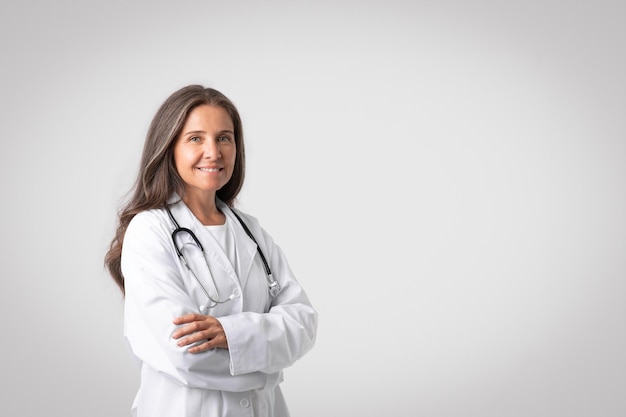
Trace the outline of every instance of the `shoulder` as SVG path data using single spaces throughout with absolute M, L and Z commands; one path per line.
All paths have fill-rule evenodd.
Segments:
M 271 236 L 262 226 L 259 220 L 256 216 L 252 215 L 237 208 L 231 208 L 230 209 L 246 226 L 251 232 L 257 241 L 263 246 L 267 247 L 268 249 L 274 246 L 274 242 Z M 238 223 L 239 221 L 237 218 L 236 220 Z
M 224 213 L 228 215 L 229 211 L 231 213 L 235 220 L 241 219 L 248 227 L 252 229 L 252 227 L 256 228 L 260 228 L 260 224 L 258 219 L 254 216 L 235 207 L 229 206 L 221 200 L 217 199 L 217 204 L 219 209 Z
M 160 257 L 164 254 L 170 253 L 171 249 L 171 230 L 165 210 L 159 210 L 158 209 L 144 211 L 136 214 L 130 222 L 124 236 L 122 247 L 122 262 L 127 268 L 129 261 L 136 262 L 142 261 L 152 263 L 158 262 L 155 257 L 159 257 L 159 259 L 170 259 Z
M 127 229 L 125 238 L 137 235 L 144 237 L 148 235 L 161 234 L 168 231 L 168 218 L 165 209 L 150 209 L 136 214 L 130 222 Z
M 260 227 L 260 223 L 257 217 L 254 216 L 237 208 L 231 208 L 231 211 L 237 216 L 244 221 L 247 226 L 250 227 Z

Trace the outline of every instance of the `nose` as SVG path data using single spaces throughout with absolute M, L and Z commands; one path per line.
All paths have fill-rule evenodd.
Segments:
M 204 158 L 214 160 L 221 159 L 221 152 L 219 144 L 216 139 L 210 139 L 205 141 L 203 149 L 204 153 Z

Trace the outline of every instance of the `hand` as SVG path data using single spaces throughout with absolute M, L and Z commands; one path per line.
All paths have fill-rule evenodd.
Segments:
M 192 313 L 181 316 L 173 320 L 173 324 L 182 325 L 172 335 L 173 338 L 178 340 L 177 345 L 181 347 L 196 344 L 192 347 L 188 349 L 188 353 L 200 353 L 215 348 L 219 348 L 228 349 L 228 344 L 224 330 L 221 324 L 215 317 Z M 203 343 L 195 344 L 203 341 Z

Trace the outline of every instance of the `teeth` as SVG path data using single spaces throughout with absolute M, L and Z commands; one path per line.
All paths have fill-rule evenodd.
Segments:
M 219 170 L 219 168 L 197 168 L 200 170 L 206 172 L 218 172 Z

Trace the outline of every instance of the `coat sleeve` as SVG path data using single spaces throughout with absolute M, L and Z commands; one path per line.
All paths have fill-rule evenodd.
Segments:
M 228 351 L 223 349 L 215 349 L 199 354 L 189 354 L 186 347 L 178 347 L 172 335 L 177 327 L 172 323 L 173 319 L 187 313 L 196 312 L 196 308 L 185 287 L 172 243 L 170 232 L 157 212 L 143 212 L 134 217 L 125 234 L 122 253 L 122 270 L 125 280 L 125 295 L 124 332 L 126 340 L 132 352 L 140 362 L 173 379 L 182 385 L 191 387 L 233 391 L 240 391 L 266 385 L 267 376 L 260 373 L 243 375 L 234 378 L 230 371 L 230 360 Z
M 254 235 L 264 237 L 257 240 L 263 251 L 269 255 L 269 262 L 274 276 L 281 286 L 281 291 L 272 301 L 269 311 L 265 313 L 247 312 L 218 318 L 224 327 L 229 345 L 230 359 L 230 371 L 232 375 L 240 375 L 253 372 L 273 373 L 292 365 L 313 347 L 316 338 L 318 315 L 293 273 L 282 250 L 275 244 L 269 234 L 259 227 L 254 218 L 250 217 L 246 220 L 252 222 Z

